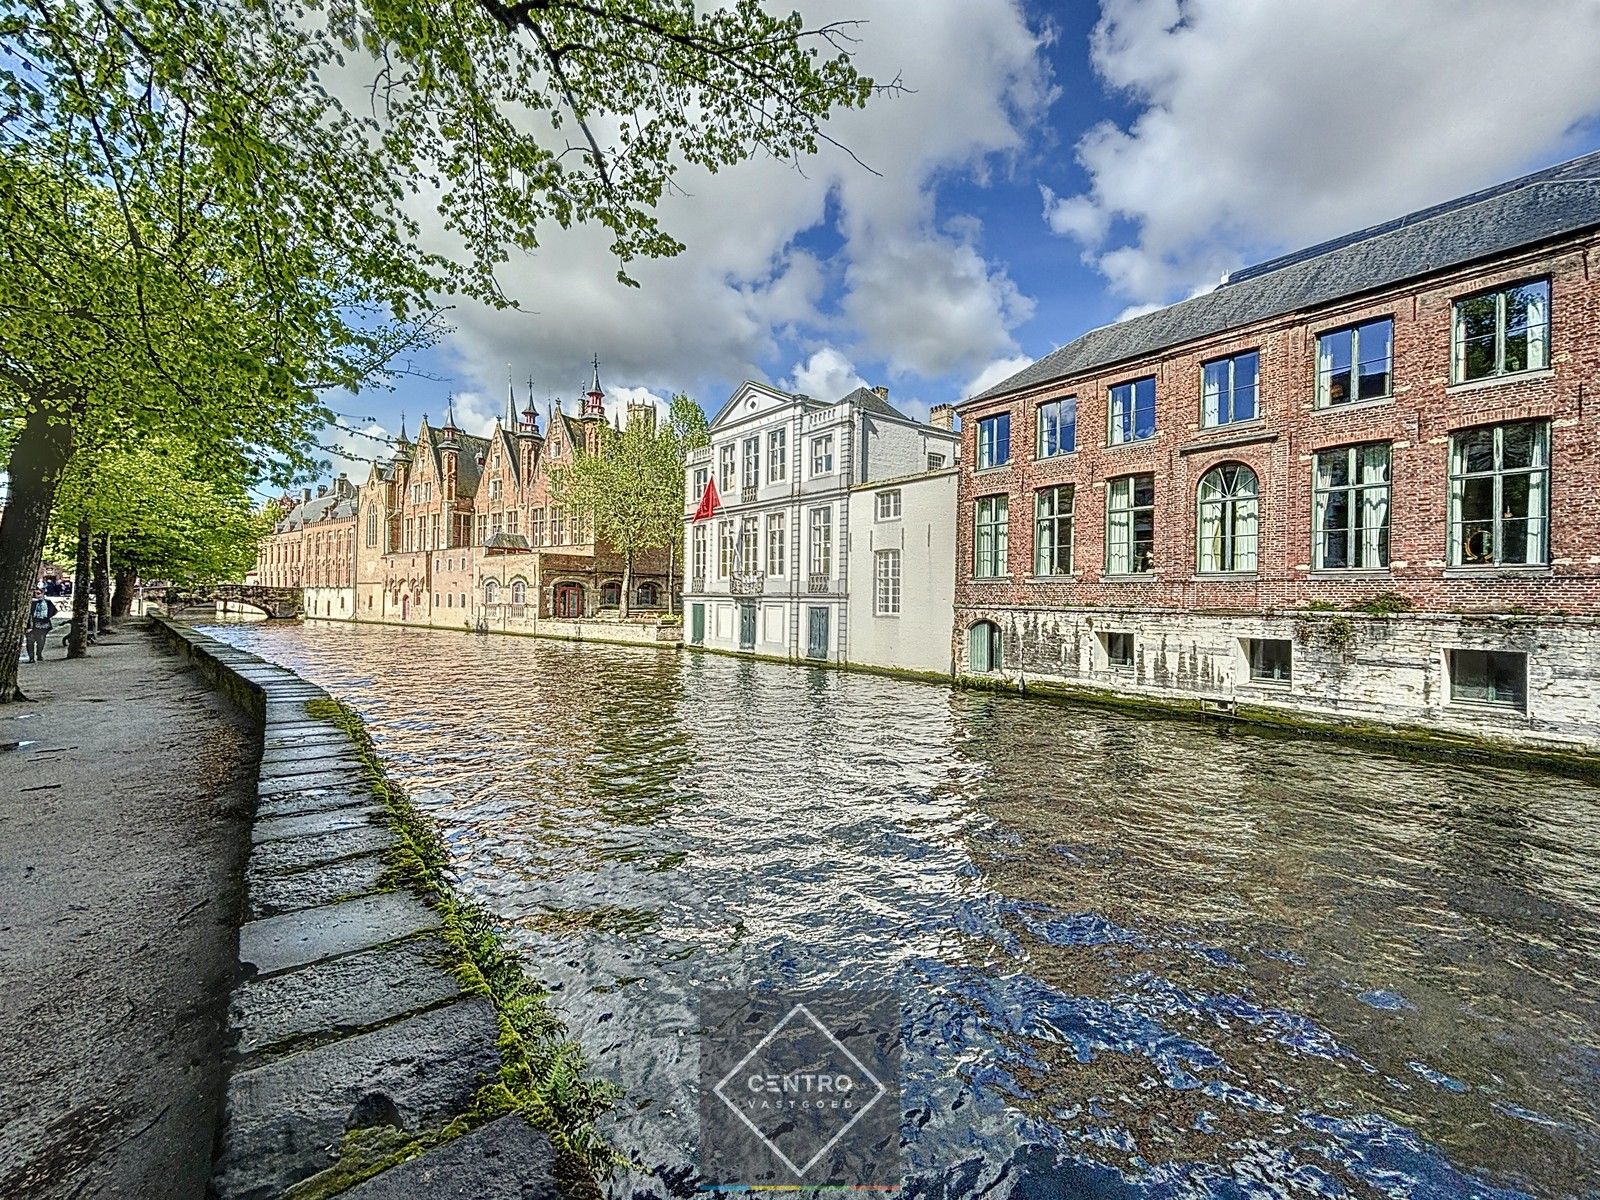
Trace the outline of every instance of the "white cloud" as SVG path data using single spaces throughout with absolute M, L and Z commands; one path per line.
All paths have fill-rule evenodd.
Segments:
M 1003 381 L 1030 365 L 1035 360 L 1023 354 L 998 358 L 992 361 L 969 380 L 962 392 L 961 398 L 975 396 Z
M 794 364 L 790 377 L 781 385 L 788 390 L 831 402 L 841 398 L 858 387 L 871 386 L 857 372 L 852 362 L 839 351 L 831 347 L 825 347 L 814 352 L 805 362 Z
M 1077 156 L 1092 181 L 1086 193 L 1064 198 L 1045 193 L 1046 219 L 1054 232 L 1077 239 L 1118 292 L 1136 302 L 1166 301 L 1252 259 L 1352 230 L 1496 182 L 1586 147 L 1572 144 L 1577 127 L 1600 114 L 1599 5 L 1587 0 L 1509 6 L 1496 0 L 1346 0 L 1339 4 L 1263 3 L 1258 0 L 1106 0 L 1090 45 L 1094 66 L 1109 87 L 1127 95 L 1142 110 L 1127 126 L 1102 122 L 1078 141 Z M 1119 220 L 1132 224 L 1131 239 L 1105 250 L 1107 231 Z

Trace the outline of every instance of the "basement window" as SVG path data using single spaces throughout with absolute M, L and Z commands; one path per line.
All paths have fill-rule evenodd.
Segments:
M 1134 636 L 1127 632 L 1109 632 L 1102 635 L 1108 666 L 1112 669 L 1131 669 L 1134 665 Z
M 1451 701 L 1497 706 L 1521 712 L 1526 711 L 1527 655 L 1519 652 L 1453 649 L 1447 652 Z
M 1292 642 L 1287 639 L 1246 639 L 1244 644 L 1249 666 L 1249 676 L 1252 681 L 1265 683 L 1286 684 L 1292 680 Z

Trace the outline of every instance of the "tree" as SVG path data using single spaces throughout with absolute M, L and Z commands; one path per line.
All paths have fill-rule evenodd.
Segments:
M 588 513 L 594 536 L 619 552 L 624 560 L 620 616 L 629 617 L 633 563 L 639 553 L 664 548 L 673 553 L 683 523 L 684 461 L 688 451 L 709 443 L 705 416 L 697 404 L 684 394 L 673 396 L 665 423 L 635 416 L 619 433 L 602 424 L 597 451 L 577 456 L 572 464 L 552 472 L 553 499 L 567 512 Z M 670 603 L 672 580 L 669 566 L 668 590 Z
M 280 477 L 304 466 L 308 433 L 327 418 L 319 390 L 361 384 L 434 328 L 422 317 L 441 291 L 506 303 L 493 274 L 512 248 L 533 249 L 549 224 L 601 223 L 610 231 L 621 278 L 629 260 L 682 249 L 655 221 L 653 208 L 683 165 L 715 170 L 758 152 L 796 161 L 828 139 L 822 123 L 834 107 L 863 105 L 874 86 L 849 63 L 849 23 L 806 28 L 797 15 L 773 16 L 752 0 L 700 13 L 689 0 L 293 0 L 284 7 L 243 0 L 198 5 L 174 0 L 0 0 L 0 53 L 12 67 L 0 81 L 0 434 L 13 489 L 0 529 L 0 702 L 13 697 L 23 601 L 34 578 L 56 488 L 87 426 L 117 423 L 128 442 L 173 429 L 202 447 Z M 419 249 L 415 206 L 432 204 L 458 244 L 447 251 Z

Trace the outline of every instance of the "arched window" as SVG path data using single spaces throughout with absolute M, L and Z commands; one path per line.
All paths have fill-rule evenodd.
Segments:
M 511 604 L 521 606 L 526 603 L 526 594 L 527 586 L 524 580 L 517 579 L 511 585 Z
M 655 607 L 659 605 L 659 587 L 654 581 L 646 581 L 638 585 L 636 603 L 642 607 Z
M 1197 495 L 1198 517 L 1198 570 L 1202 573 L 1253 572 L 1257 565 L 1258 481 L 1254 472 L 1243 464 L 1229 463 L 1214 467 L 1201 478 Z
M 621 597 L 621 584 L 617 581 L 609 581 L 601 584 L 600 603 L 602 607 L 616 607 L 620 605 Z
M 493 580 L 487 580 L 484 585 L 484 600 L 485 604 L 491 606 L 496 605 L 499 601 L 499 586 L 497 581 Z
M 1001 631 L 999 625 L 989 621 L 979 621 L 969 629 L 969 670 L 974 674 L 1001 670 L 1003 664 Z

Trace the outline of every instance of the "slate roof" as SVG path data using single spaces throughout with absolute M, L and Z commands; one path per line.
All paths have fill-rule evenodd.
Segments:
M 354 493 L 343 495 L 333 492 L 296 503 L 275 525 L 275 532 L 286 532 L 325 520 L 353 519 L 356 514 L 356 497 Z
M 1600 225 L 1600 150 L 1550 168 L 1232 273 L 1216 290 L 1153 312 L 1088 332 L 972 399 L 987 399 L 1128 360 L 1136 359 L 1232 328 L 1324 304 Z

